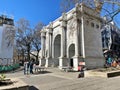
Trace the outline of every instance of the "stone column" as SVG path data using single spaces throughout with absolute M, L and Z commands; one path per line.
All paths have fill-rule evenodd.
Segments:
M 65 55 L 65 29 L 62 25 L 61 27 L 62 32 L 61 35 L 61 57 L 64 57 Z
M 48 40 L 47 44 L 48 43 L 47 51 L 48 49 L 47 54 L 46 61 L 46 65 L 45 66 L 47 67 L 52 66 L 52 62 L 53 64 L 52 59 L 52 23 L 50 23 L 50 24 L 47 28 L 47 32 Z
M 41 32 L 41 48 L 42 52 L 41 53 L 41 57 L 44 58 L 45 56 L 45 32 Z
M 75 24 L 75 27 L 76 31 L 75 42 L 75 55 L 73 60 L 74 60 L 73 64 L 74 66 L 74 70 L 78 71 L 76 70 L 78 70 L 78 66 L 79 56 L 79 28 L 80 30 L 79 26 L 80 27 L 78 23 L 79 23 L 78 20 L 77 16 L 75 15 L 74 17 L 76 26 Z
M 63 60 L 65 56 L 65 31 L 63 26 L 61 26 L 62 33 L 61 34 L 61 56 L 59 58 L 59 68 L 61 69 L 63 66 Z
M 81 26 L 81 54 L 84 59 L 85 57 L 85 50 L 84 37 L 84 16 L 82 15 L 81 19 L 82 23 L 81 21 L 82 25 Z
M 83 61 L 85 57 L 85 43 L 84 36 L 85 38 L 84 33 L 85 28 L 84 15 L 84 4 L 81 4 L 81 35 L 80 33 L 81 39 L 81 48 L 80 46 L 81 50 L 80 48 L 81 52 L 81 54 Z
M 54 58 L 54 41 L 52 39 L 52 58 Z M 53 39 L 53 36 L 52 37 Z
M 78 57 L 79 55 L 79 28 L 80 30 L 79 26 L 80 27 L 78 23 L 79 23 L 78 20 L 79 20 L 75 14 L 74 18 L 75 22 L 74 20 L 76 33 L 75 40 L 75 56 Z
M 61 27 L 60 25 L 61 31 L 61 56 L 59 58 L 59 66 L 60 70 L 62 67 L 67 65 L 66 52 L 66 43 L 65 45 L 66 39 L 66 34 L 65 36 L 66 32 L 65 34 L 66 31 L 65 30 L 67 25 L 66 24 L 66 14 L 64 12 L 62 15 L 61 21 L 60 19 L 61 23 Z
M 40 57 L 41 57 L 39 61 L 39 63 L 40 61 L 39 66 L 45 65 L 45 32 L 43 31 L 41 31 L 41 53 Z
M 80 57 L 80 54 L 79 49 L 80 51 L 79 46 L 79 40 L 80 42 L 79 37 L 80 31 L 79 33 L 80 29 L 80 21 L 78 17 L 80 17 L 77 15 L 79 15 L 77 11 L 78 11 L 78 7 L 77 5 L 73 14 L 74 23 L 73 21 L 74 25 L 75 33 L 76 33 L 75 40 L 75 55 L 73 59 L 73 63 L 74 69 L 76 72 L 78 69 L 78 63 L 80 60 L 79 61 Z
M 49 57 L 52 57 L 52 31 L 53 30 L 49 31 Z

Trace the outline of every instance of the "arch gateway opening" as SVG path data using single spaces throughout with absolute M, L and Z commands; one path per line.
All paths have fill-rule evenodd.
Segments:
M 73 59 L 75 54 L 75 45 L 73 44 L 72 43 L 69 47 L 69 65 L 70 67 L 74 67 L 74 63 Z
M 53 65 L 55 66 L 59 66 L 59 58 L 61 54 L 61 35 L 60 34 L 56 36 L 54 42 L 54 44 L 53 49 L 54 47 L 53 51 L 54 49 L 54 54 Z

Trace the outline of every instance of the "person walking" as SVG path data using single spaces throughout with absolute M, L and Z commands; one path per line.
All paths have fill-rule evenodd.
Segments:
M 24 62 L 24 75 L 27 74 L 28 74 L 29 70 L 29 62 L 27 61 L 28 62 Z
M 33 74 L 33 59 L 30 63 L 30 74 Z
M 78 78 L 84 77 L 84 73 L 85 69 L 86 69 L 84 65 L 81 65 L 79 72 L 80 70 L 80 72 L 78 76 Z
M 24 76 L 26 74 L 27 66 L 27 62 L 24 62 Z
M 112 62 L 113 62 L 111 57 L 109 56 L 108 55 L 107 63 L 110 68 L 112 64 Z
M 30 64 L 29 60 L 27 63 L 27 71 L 26 69 L 27 73 L 28 74 L 29 74 Z

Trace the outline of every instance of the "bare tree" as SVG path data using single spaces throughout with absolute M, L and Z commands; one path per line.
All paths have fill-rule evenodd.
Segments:
M 17 42 L 15 42 L 19 44 L 20 47 L 21 45 L 21 49 L 22 48 L 26 51 L 27 55 L 27 59 L 30 60 L 30 52 L 32 47 L 31 44 L 33 39 L 32 34 L 33 32 L 31 28 L 30 29 L 30 25 L 29 21 L 23 18 L 18 21 L 16 27 L 17 25 L 16 39 Z
M 115 16 L 117 16 L 120 12 L 120 0 L 62 0 L 61 3 L 61 10 L 62 12 L 66 12 L 67 11 L 73 7 L 75 7 L 73 6 L 77 3 L 83 3 L 90 7 L 94 9 L 102 15 L 100 16 L 106 16 L 109 20 L 109 22 L 113 20 L 114 20 Z
M 19 53 L 23 56 L 24 56 L 26 52 L 27 56 L 27 59 L 30 60 L 30 55 L 32 55 L 36 57 L 36 59 L 37 61 L 39 57 L 39 53 L 41 48 L 41 40 L 40 31 L 43 27 L 45 25 L 41 22 L 37 23 L 37 24 L 33 29 L 31 28 L 28 20 L 24 19 L 20 19 L 17 23 L 17 27 L 16 38 L 16 43 L 18 51 L 22 51 Z M 37 53 L 32 53 L 32 51 L 34 51 Z
M 16 46 L 14 47 L 15 51 L 16 56 L 17 54 L 17 59 L 20 60 L 20 59 L 24 60 L 26 55 L 26 47 L 20 42 L 22 42 L 21 39 L 17 38 L 16 41 Z
M 32 54 L 32 55 L 36 57 L 36 59 L 37 61 L 39 57 L 39 53 L 41 49 L 41 35 L 40 31 L 43 27 L 45 25 L 41 22 L 37 23 L 37 24 L 34 28 L 33 38 L 32 43 L 32 48 L 34 52 L 35 50 L 37 54 L 30 53 Z

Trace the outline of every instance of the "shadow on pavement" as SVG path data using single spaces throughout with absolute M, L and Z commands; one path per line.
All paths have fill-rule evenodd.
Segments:
M 29 90 L 39 90 L 39 89 L 33 86 L 31 86 L 30 85 Z
M 53 73 L 49 71 L 37 71 L 39 72 L 34 72 L 35 76 L 37 74 L 42 74 Z

